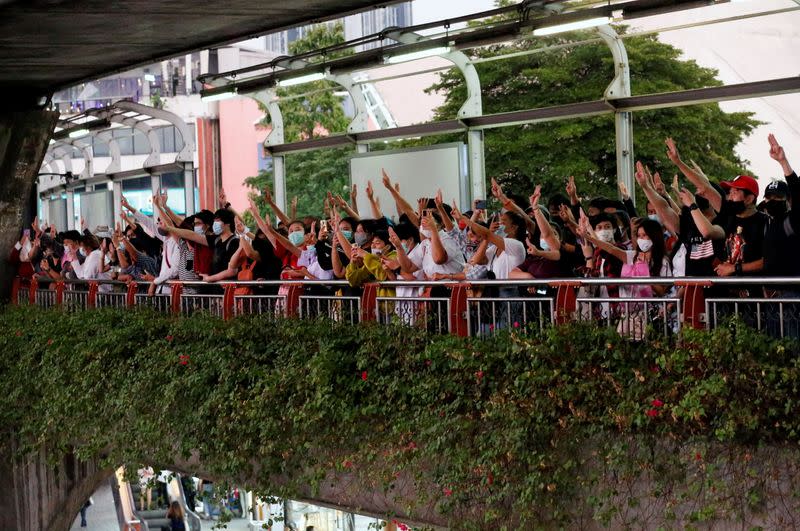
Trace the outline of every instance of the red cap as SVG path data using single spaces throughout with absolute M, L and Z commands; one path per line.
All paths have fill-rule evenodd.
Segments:
M 750 192 L 755 196 L 759 196 L 759 186 L 757 181 L 753 177 L 745 175 L 739 175 L 731 181 L 724 181 L 720 183 L 722 188 L 727 191 L 732 188 L 734 188 Z

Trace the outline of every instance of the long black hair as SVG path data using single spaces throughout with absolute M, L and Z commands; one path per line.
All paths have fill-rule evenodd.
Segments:
M 641 221 L 639 225 L 653 242 L 651 250 L 651 260 L 649 264 L 650 273 L 652 277 L 659 277 L 662 266 L 666 251 L 664 236 L 664 230 L 661 224 L 657 221 L 648 218 Z

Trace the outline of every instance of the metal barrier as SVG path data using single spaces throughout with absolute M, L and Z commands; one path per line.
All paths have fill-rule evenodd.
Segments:
M 780 297 L 739 298 L 715 296 L 742 286 L 743 278 L 716 278 L 704 279 L 678 278 L 572 279 L 509 281 L 488 280 L 462 283 L 422 281 L 370 283 L 355 290 L 343 281 L 301 281 L 227 282 L 218 286 L 200 282 L 170 282 L 171 294 L 147 295 L 144 283 L 73 280 L 61 282 L 33 278 L 29 284 L 15 279 L 11 302 L 48 308 L 60 306 L 68 310 L 115 307 L 149 307 L 161 312 L 188 315 L 200 312 L 227 319 L 242 315 L 264 315 L 277 318 L 326 319 L 332 322 L 352 324 L 373 321 L 423 328 L 433 333 L 447 333 L 464 336 L 487 336 L 504 329 L 529 334 L 540 333 L 552 325 L 572 321 L 592 321 L 598 325 L 614 328 L 621 336 L 634 340 L 643 340 L 650 334 L 667 337 L 677 334 L 685 327 L 710 329 L 720 325 L 724 318 L 735 316 L 771 336 L 800 338 L 800 278 L 746 278 L 751 293 L 754 286 L 778 288 Z M 664 286 L 669 295 L 661 297 L 608 297 L 607 288 L 618 287 L 621 294 L 640 293 L 637 287 Z

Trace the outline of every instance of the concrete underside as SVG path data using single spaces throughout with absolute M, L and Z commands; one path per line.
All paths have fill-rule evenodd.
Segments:
M 14 94 L 19 104 L 87 80 L 191 51 L 214 47 L 305 23 L 333 18 L 352 12 L 394 3 L 398 0 L 227 0 L 223 2 L 199 2 L 191 0 L 0 0 L 0 91 L 5 94 Z

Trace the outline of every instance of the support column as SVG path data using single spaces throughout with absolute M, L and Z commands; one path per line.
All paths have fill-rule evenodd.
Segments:
M 122 212 L 121 201 L 123 196 L 122 191 L 122 182 L 114 180 L 112 184 L 113 198 L 113 213 L 114 217 L 113 222 L 110 228 L 113 229 Z
M 74 198 L 74 193 L 71 189 L 66 192 L 66 202 L 67 224 L 67 230 L 71 230 L 75 229 L 75 221 Z
M 632 125 L 633 114 L 629 112 L 616 112 L 615 117 L 616 151 L 617 175 L 618 181 L 622 182 L 630 192 L 631 200 L 635 203 L 636 194 L 634 193 L 636 189 L 634 178 L 633 134 Z
M 471 188 L 471 197 L 463 198 L 461 207 L 465 209 L 471 208 L 471 202 L 475 199 L 487 199 L 486 194 L 486 181 L 485 170 L 484 147 L 484 132 L 481 130 L 470 130 L 468 133 L 468 152 L 469 180 Z M 466 198 L 466 203 L 463 202 Z
M 186 216 L 194 214 L 197 210 L 195 203 L 195 184 L 193 163 L 189 162 L 184 164 L 184 190 L 185 210 Z
M 286 185 L 285 156 L 273 155 L 272 158 L 273 162 L 274 182 L 274 198 L 277 206 L 286 213 Z

